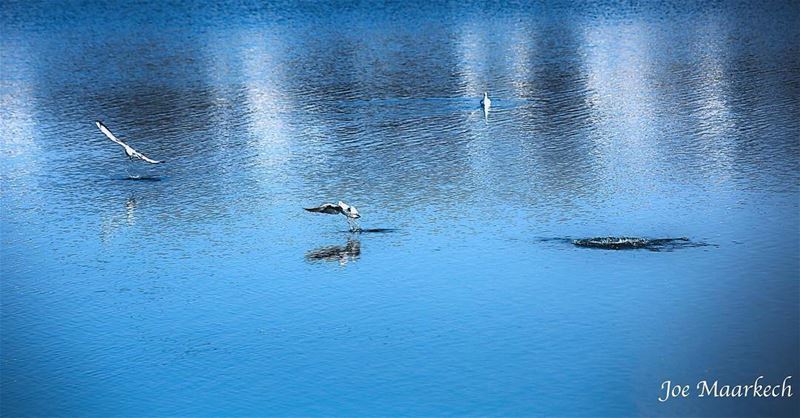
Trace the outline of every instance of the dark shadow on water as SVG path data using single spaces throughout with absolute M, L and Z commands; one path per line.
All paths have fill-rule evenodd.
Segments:
M 305 258 L 308 262 L 325 261 L 335 261 L 343 266 L 351 261 L 355 261 L 361 256 L 361 245 L 359 240 L 351 238 L 343 245 L 323 246 L 310 251 L 306 253 Z
M 360 234 L 373 233 L 379 234 L 388 233 L 393 233 L 399 230 L 392 228 L 369 228 L 367 229 L 362 229 L 354 231 L 347 230 L 345 231 L 340 231 L 340 232 L 352 234 L 356 235 Z
M 124 177 L 118 178 L 115 180 L 128 181 L 132 181 L 153 182 L 157 182 L 162 180 L 162 178 L 157 176 L 127 176 L 129 177 Z
M 539 240 L 542 242 L 555 242 L 567 244 L 571 244 L 577 247 L 593 249 L 610 250 L 636 250 L 638 249 L 656 252 L 666 252 L 680 249 L 715 246 L 712 244 L 691 241 L 688 237 L 668 238 L 650 238 L 619 236 L 610 236 L 606 237 L 597 237 L 573 239 L 568 237 L 562 238 L 543 238 Z

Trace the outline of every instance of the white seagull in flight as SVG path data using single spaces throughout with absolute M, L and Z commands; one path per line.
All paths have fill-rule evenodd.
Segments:
M 353 206 L 351 206 L 341 201 L 336 204 L 329 203 L 321 204 L 320 206 L 311 208 L 303 208 L 308 211 L 312 212 L 330 214 L 340 214 L 345 216 L 351 231 L 358 231 L 360 228 L 356 220 L 361 217 L 357 209 Z
M 106 135 L 109 139 L 118 144 L 124 148 L 125 152 L 129 159 L 133 160 L 134 158 L 139 159 L 151 164 L 157 164 L 162 163 L 165 161 L 158 160 L 154 160 L 142 154 L 120 140 L 100 121 L 96 121 L 95 123 L 102 133 Z

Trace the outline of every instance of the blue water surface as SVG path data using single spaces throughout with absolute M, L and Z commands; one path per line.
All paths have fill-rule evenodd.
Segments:
M 0 170 L 0 303 L 0 412 L 4 416 L 398 415 L 723 416 L 800 416 L 799 399 L 685 399 L 657 402 L 663 380 L 692 384 L 704 379 L 747 385 L 760 375 L 773 384 L 792 374 L 800 391 L 800 3 L 793 1 L 516 2 L 54 1 L 5 1 L 0 4 Z M 574 247 L 570 239 L 613 235 L 689 239 L 698 245 L 662 251 L 610 251 Z M 301 208 L 341 199 L 358 207 L 365 233 L 351 234 L 343 218 L 309 213 Z M 140 152 L 167 163 L 150 167 L 132 162 L 93 125 L 99 119 Z M 477 106 L 485 90 L 494 102 L 488 116 Z

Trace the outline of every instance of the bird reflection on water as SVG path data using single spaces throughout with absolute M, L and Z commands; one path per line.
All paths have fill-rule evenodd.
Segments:
M 345 266 L 348 262 L 357 260 L 361 254 L 361 244 L 359 240 L 351 236 L 344 245 L 323 246 L 308 252 L 305 257 L 307 261 L 338 261 L 340 266 Z
M 350 233 L 347 242 L 343 245 L 335 245 L 319 247 L 306 253 L 305 258 L 308 262 L 325 261 L 338 261 L 339 265 L 344 266 L 349 262 L 358 260 L 361 255 L 361 243 L 359 238 L 363 234 L 368 234 L 372 233 L 381 234 L 396 232 L 398 230 L 391 228 L 368 228 L 355 231 L 346 231 Z
M 124 214 L 115 215 L 104 221 L 101 227 L 101 242 L 107 242 L 110 237 L 118 230 L 125 226 L 130 227 L 136 223 L 136 210 L 138 203 L 138 201 L 134 194 L 130 194 L 125 203 L 125 210 Z

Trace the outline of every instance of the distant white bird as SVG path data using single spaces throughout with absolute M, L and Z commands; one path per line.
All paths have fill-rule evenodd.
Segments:
M 353 206 L 351 206 L 341 201 L 336 204 L 329 203 L 321 204 L 320 206 L 311 208 L 304 208 L 306 211 L 319 213 L 332 214 L 340 214 L 345 216 L 351 231 L 358 231 L 360 228 L 356 220 L 361 217 L 357 209 Z
M 491 104 L 491 100 L 488 96 L 487 92 L 484 93 L 484 98 L 482 99 L 480 103 L 482 108 L 486 111 L 490 110 Z
M 139 152 L 134 149 L 120 140 L 100 121 L 96 121 L 96 124 L 102 133 L 106 135 L 109 139 L 123 147 L 127 156 L 132 160 L 135 158 L 139 159 L 151 164 L 157 164 L 162 163 L 165 161 L 155 160 L 151 159 Z

